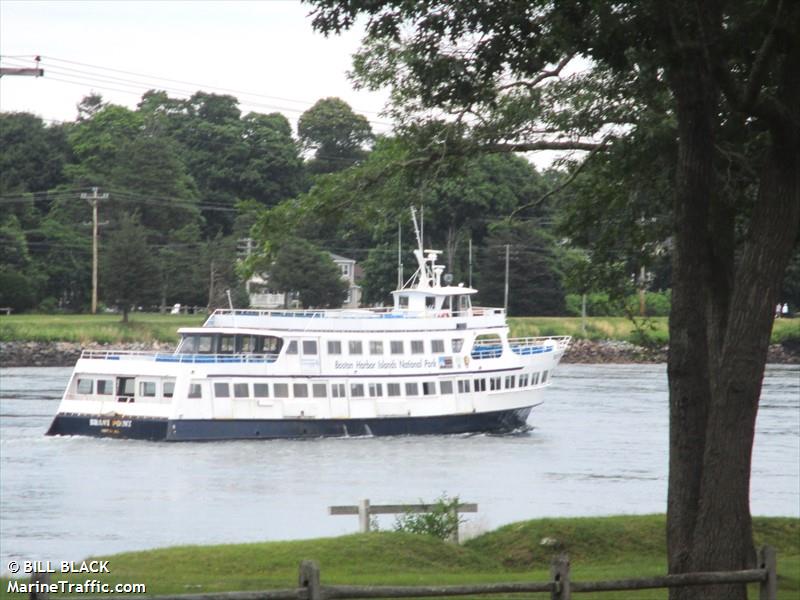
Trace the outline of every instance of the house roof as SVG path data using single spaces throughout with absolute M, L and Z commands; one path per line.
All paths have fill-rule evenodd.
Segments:
M 330 252 L 328 252 L 328 253 L 334 261 L 349 262 L 357 262 L 353 259 L 349 258 Z

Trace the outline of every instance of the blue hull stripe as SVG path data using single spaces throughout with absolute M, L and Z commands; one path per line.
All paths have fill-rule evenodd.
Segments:
M 188 419 L 174 420 L 146 419 L 130 417 L 115 419 L 83 415 L 57 415 L 46 435 L 73 435 L 171 441 L 213 441 L 241 439 L 264 439 L 414 435 L 437 435 L 471 433 L 508 433 L 525 427 L 531 406 L 519 409 L 492 412 L 424 417 L 404 417 L 353 419 L 273 419 L 267 420 L 239 419 L 196 420 Z

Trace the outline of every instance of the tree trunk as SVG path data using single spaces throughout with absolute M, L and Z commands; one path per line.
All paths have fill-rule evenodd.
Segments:
M 706 309 L 708 302 L 709 263 L 708 216 L 710 200 L 715 192 L 713 159 L 714 153 L 713 117 L 716 109 L 717 96 L 710 84 L 709 74 L 701 69 L 702 61 L 683 61 L 670 81 L 677 104 L 679 144 L 673 212 L 674 244 L 672 255 L 673 285 L 669 324 L 670 342 L 668 360 L 670 407 L 670 445 L 667 520 L 668 564 L 670 573 L 693 572 L 693 541 L 701 495 L 702 461 L 705 450 L 705 435 L 710 397 L 708 350 L 706 332 Z M 673 588 L 669 596 L 674 599 L 695 597 L 691 588 Z
M 715 197 L 713 126 L 718 114 L 718 99 L 698 34 L 695 39 L 675 3 L 671 30 L 680 56 L 669 72 L 669 83 L 676 100 L 679 137 L 679 151 L 674 212 L 673 287 L 668 368 L 670 395 L 670 465 L 667 533 L 669 572 L 736 570 L 752 567 L 755 559 L 750 508 L 751 459 L 756 418 L 775 302 L 800 226 L 800 72 L 800 52 L 796 44 L 783 65 L 784 77 L 777 96 L 790 113 L 770 121 L 770 143 L 744 245 L 737 257 L 735 253 L 733 211 L 724 198 Z M 711 587 L 675 588 L 670 593 L 671 599 L 746 599 L 745 585 Z M 710 22 L 717 16 L 707 7 L 698 19 Z

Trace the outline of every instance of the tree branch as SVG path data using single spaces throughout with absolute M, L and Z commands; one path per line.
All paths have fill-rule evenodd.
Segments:
M 484 152 L 491 153 L 524 152 L 543 150 L 581 150 L 593 152 L 600 149 L 605 146 L 609 138 L 608 137 L 599 142 L 565 141 L 550 141 L 542 140 L 534 142 L 506 143 L 492 143 L 481 145 L 480 150 Z
M 578 175 L 593 156 L 597 154 L 610 140 L 612 136 L 609 135 L 604 138 L 577 167 L 570 176 L 561 185 L 557 186 L 537 199 L 533 201 L 515 208 L 508 216 L 506 220 L 510 221 L 518 214 L 524 210 L 540 204 L 548 198 L 564 189 L 573 182 Z
M 517 81 L 501 86 L 496 89 L 500 92 L 517 87 L 525 87 L 532 90 L 540 83 L 546 79 L 552 77 L 557 77 L 570 61 L 574 58 L 575 54 L 569 54 L 563 58 L 552 70 L 547 71 L 543 71 L 536 76 L 532 81 Z

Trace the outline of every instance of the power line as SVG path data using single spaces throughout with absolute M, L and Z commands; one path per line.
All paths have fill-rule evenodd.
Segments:
M 238 103 L 245 107 L 249 107 L 301 114 L 314 105 L 316 101 L 290 99 L 223 87 L 161 77 L 62 59 L 46 56 L 48 60 L 96 69 L 101 72 L 90 71 L 59 65 L 48 67 L 48 80 L 75 85 L 88 85 L 102 90 L 128 94 L 141 97 L 145 91 L 154 90 L 168 91 L 189 97 L 198 91 L 207 90 L 217 90 L 235 95 Z M 299 108 L 283 106 L 250 100 L 242 97 L 261 98 L 293 103 L 303 105 Z M 156 80 L 196 87 L 196 90 L 188 90 L 151 81 Z M 142 81 L 110 75 L 102 71 L 125 74 L 146 79 Z M 368 119 L 371 124 L 382 127 L 394 127 L 392 123 Z M 354 112 L 378 115 L 378 112 L 353 108 Z M 122 89 L 113 86 L 120 86 L 133 89 Z M 54 78 L 50 73 L 62 76 Z

